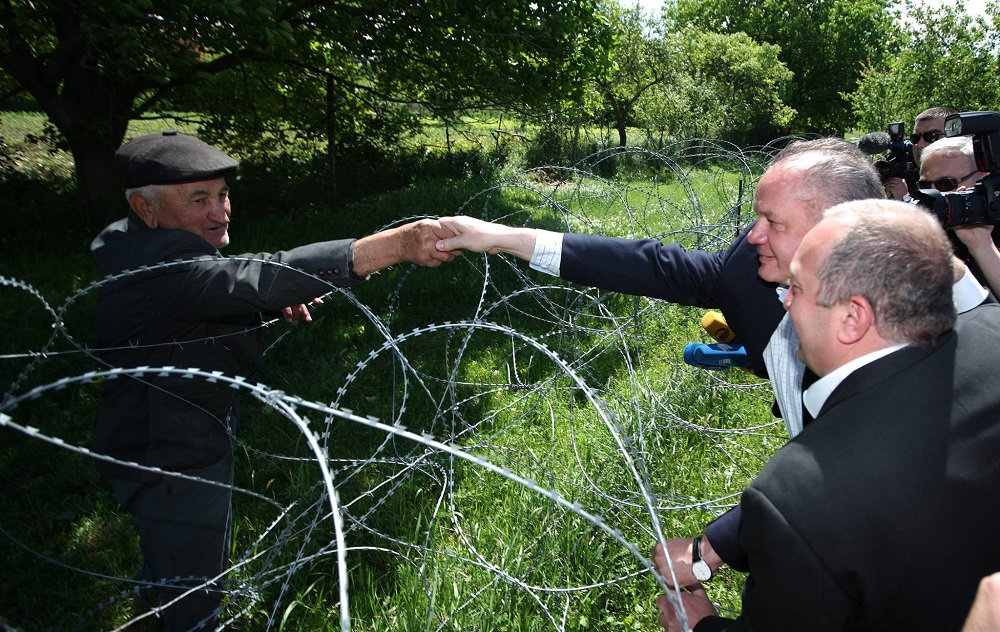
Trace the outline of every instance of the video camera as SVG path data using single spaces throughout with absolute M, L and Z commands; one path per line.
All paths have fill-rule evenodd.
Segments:
M 935 189 L 909 189 L 917 192 L 911 196 L 916 203 L 932 211 L 946 229 L 966 225 L 1000 224 L 1000 113 L 989 111 L 955 113 L 947 117 L 945 123 L 945 135 L 949 137 L 971 134 L 977 170 L 989 173 L 971 189 L 963 191 L 941 192 Z
M 911 190 L 916 188 L 916 184 L 919 177 L 919 170 L 914 159 L 912 143 L 905 136 L 905 122 L 893 122 L 888 125 L 888 133 L 882 132 L 872 132 L 861 137 L 858 142 L 858 146 L 865 154 L 874 155 L 888 151 L 888 158 L 877 161 L 874 164 L 883 183 L 894 177 L 903 179 Z

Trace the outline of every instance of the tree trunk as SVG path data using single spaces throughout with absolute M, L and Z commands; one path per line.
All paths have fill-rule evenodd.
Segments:
M 337 158 L 338 146 L 335 140 L 328 137 L 327 144 L 328 179 L 327 188 L 330 204 L 335 205 L 338 199 L 339 193 L 337 177 Z
M 113 166 L 113 155 L 122 143 L 132 117 L 135 92 L 101 77 L 85 64 L 81 62 L 70 66 L 71 70 L 66 73 L 61 90 L 55 91 L 47 84 L 39 83 L 32 86 L 32 94 L 45 113 L 69 144 L 73 156 L 79 205 L 76 215 L 89 230 L 96 231 L 112 220 L 123 216 L 125 210 L 123 189 L 116 176 Z
M 335 83 L 332 75 L 328 75 L 326 86 L 326 122 L 328 178 L 327 189 L 330 205 L 335 204 L 339 194 L 337 182 L 337 133 L 335 121 L 336 112 Z
M 627 147 L 627 140 L 626 121 L 627 117 L 623 114 L 616 115 L 616 125 L 619 137 L 619 147 Z
M 113 156 L 120 144 L 121 137 L 114 141 L 108 140 L 106 136 L 100 133 L 77 133 L 69 140 L 75 164 L 75 170 L 80 216 L 86 227 L 95 232 L 111 221 L 123 217 L 127 211 L 123 188 L 116 176 L 113 165 Z
M 582 117 L 578 115 L 575 118 L 573 137 L 571 147 L 571 163 L 575 164 L 580 158 L 580 140 L 582 124 Z

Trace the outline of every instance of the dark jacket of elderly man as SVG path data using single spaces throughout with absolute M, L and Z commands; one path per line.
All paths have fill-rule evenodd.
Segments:
M 144 566 L 139 577 L 156 593 L 166 631 L 215 627 L 226 574 L 233 471 L 233 445 L 238 428 L 237 391 L 227 383 L 189 373 L 171 373 L 162 367 L 190 368 L 231 377 L 253 378 L 263 358 L 261 312 L 283 312 L 287 320 L 310 319 L 307 304 L 336 287 L 358 283 L 375 270 L 404 261 L 435 267 L 455 254 L 436 252 L 435 241 L 451 234 L 432 220 L 422 220 L 359 239 L 324 241 L 284 251 L 223 257 L 218 250 L 229 242 L 230 207 L 226 177 L 237 171 L 237 161 L 193 137 L 169 132 L 140 136 L 121 147 L 114 157 L 131 209 L 127 217 L 108 226 L 92 241 L 91 252 L 107 279 L 98 296 L 96 328 L 102 359 L 111 367 L 151 367 L 160 368 L 107 380 L 94 429 L 94 451 L 115 461 L 98 460 L 98 467 L 124 508 L 138 518 Z M 203 588 L 184 595 L 193 585 Z

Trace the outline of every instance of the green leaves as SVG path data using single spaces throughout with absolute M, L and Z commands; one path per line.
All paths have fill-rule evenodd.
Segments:
M 229 138 L 233 130 L 246 132 L 251 142 L 283 143 L 289 132 L 308 138 L 326 137 L 332 148 L 343 142 L 391 143 L 413 128 L 415 117 L 407 108 L 424 105 L 444 120 L 472 107 L 519 111 L 534 108 L 558 109 L 582 101 L 586 79 L 603 70 L 612 33 L 599 12 L 601 0 L 504 0 L 483 5 L 455 0 L 223 0 L 195 3 L 185 0 L 37 0 L 0 2 L 0 79 L 31 94 L 73 147 L 79 173 L 97 174 L 77 180 L 108 193 L 111 155 L 121 143 L 129 120 L 166 107 L 199 114 L 219 138 Z M 87 207 L 111 208 L 109 199 L 92 199 L 86 191 Z
M 755 41 L 780 46 L 779 60 L 794 73 L 787 103 L 796 111 L 792 131 L 813 131 L 841 133 L 853 126 L 851 107 L 840 95 L 853 88 L 864 65 L 881 65 L 894 31 L 889 0 L 764 0 L 759 2 L 747 0 L 679 0 L 665 15 L 677 25 L 693 24 L 707 31 L 719 31 L 731 34 L 744 32 Z
M 883 130 L 890 121 L 904 120 L 909 128 L 918 113 L 929 107 L 946 105 L 961 110 L 1000 110 L 1000 67 L 996 64 L 1000 50 L 1000 24 L 968 15 L 963 4 L 955 4 L 931 9 L 907 5 L 905 28 L 899 29 L 894 40 L 895 54 L 880 67 L 866 67 L 856 87 L 845 96 L 851 103 L 858 118 L 859 130 Z

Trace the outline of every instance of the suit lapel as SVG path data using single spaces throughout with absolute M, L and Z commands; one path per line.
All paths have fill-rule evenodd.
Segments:
M 817 419 L 821 419 L 828 411 L 842 402 L 868 389 L 877 388 L 879 384 L 893 377 L 936 352 L 953 340 L 955 336 L 954 331 L 949 331 L 937 338 L 933 345 L 920 344 L 907 346 L 862 367 L 847 376 L 830 395 L 821 410 Z

